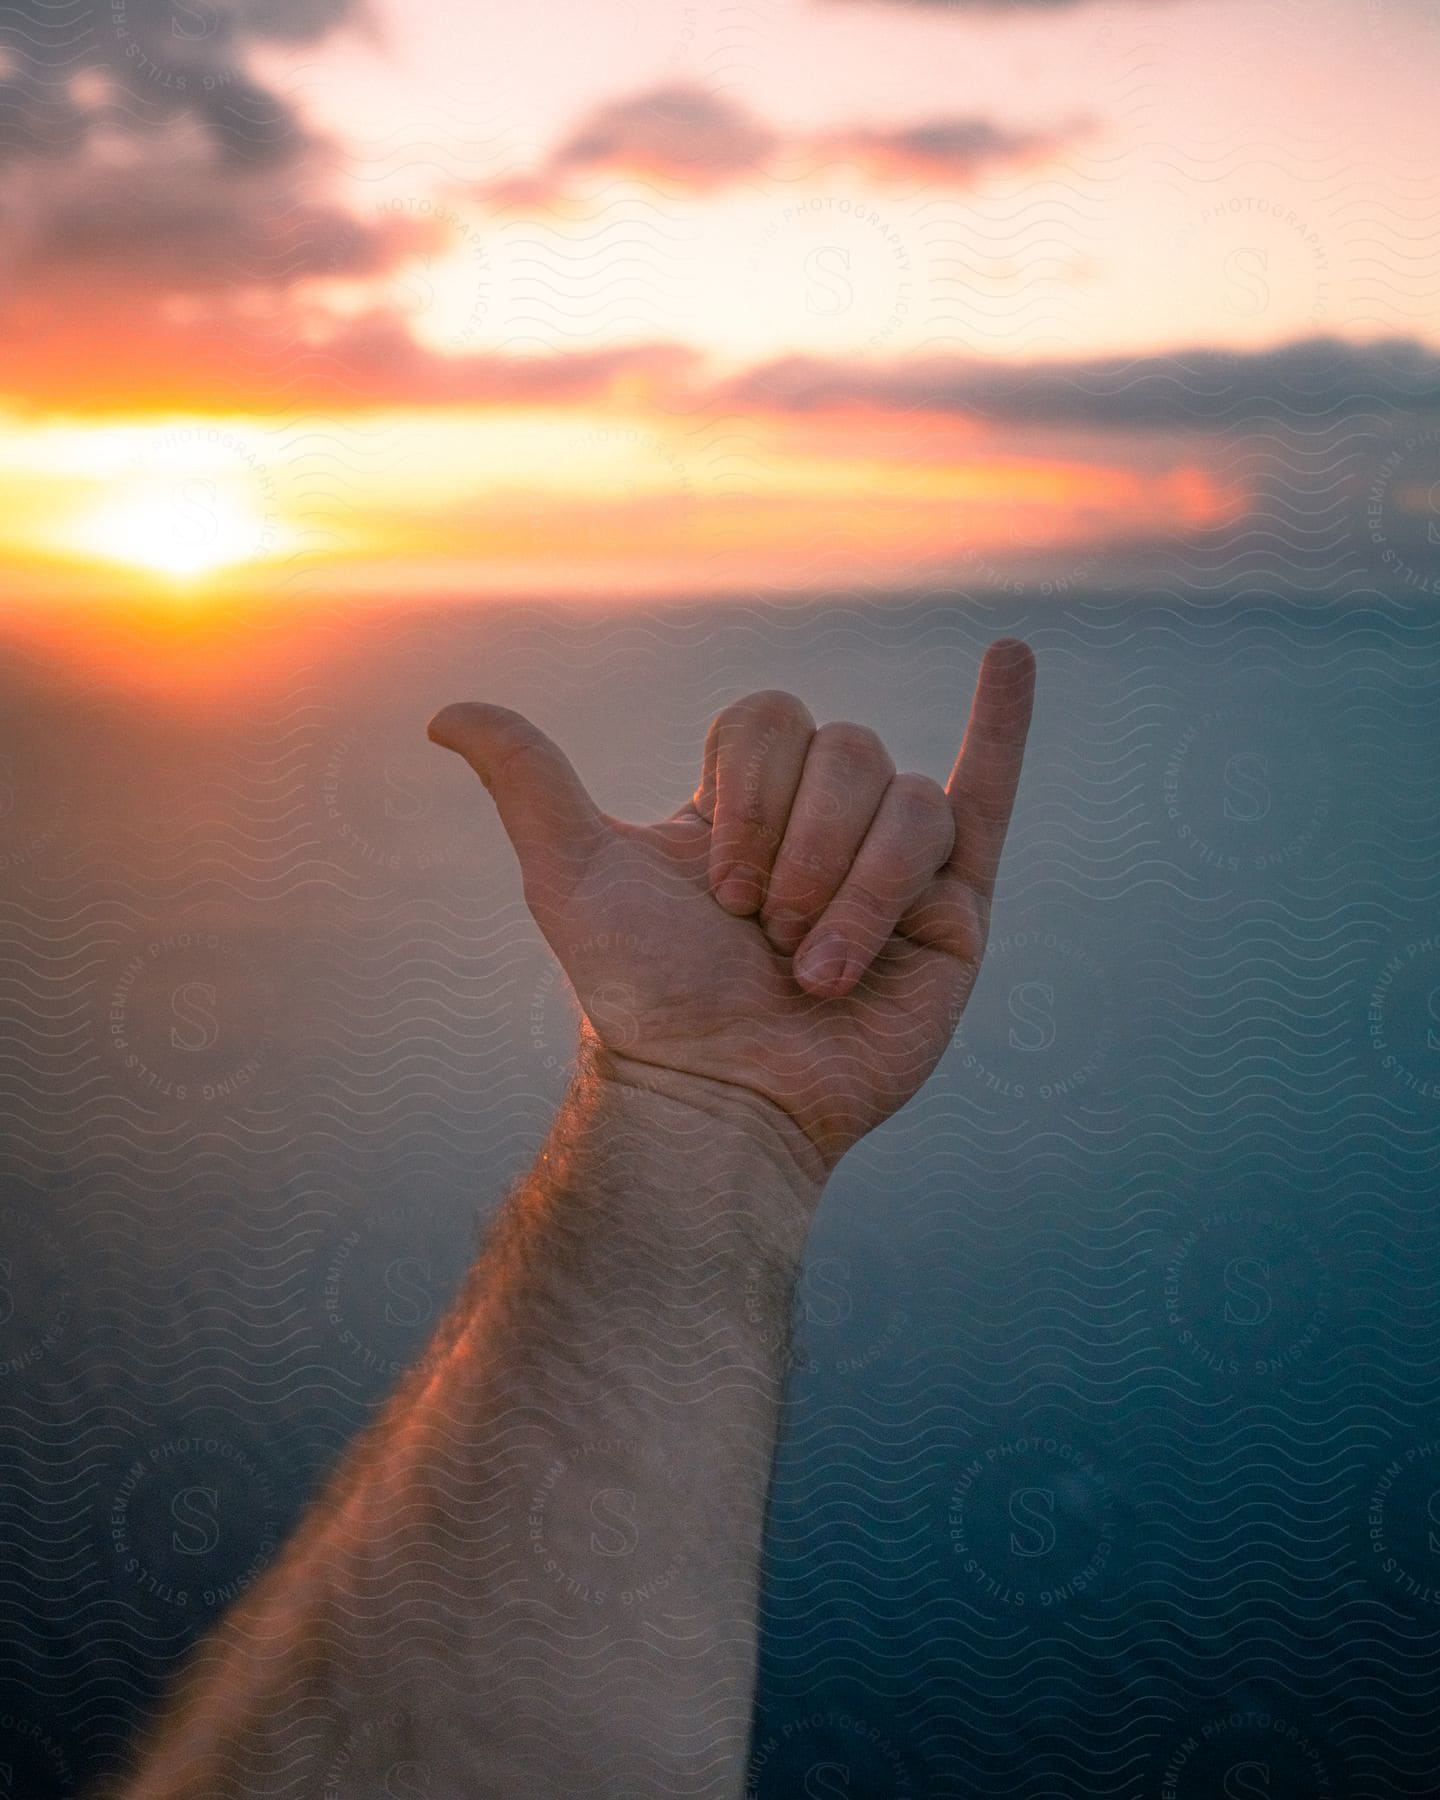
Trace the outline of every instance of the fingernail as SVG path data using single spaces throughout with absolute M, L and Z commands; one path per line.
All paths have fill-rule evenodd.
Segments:
M 824 935 L 805 945 L 795 959 L 793 965 L 795 976 L 813 985 L 829 986 L 837 984 L 843 975 L 848 957 L 848 946 L 842 938 L 834 935 Z
M 716 890 L 716 899 L 728 912 L 745 913 L 753 911 L 758 902 L 758 894 L 754 880 L 743 872 L 731 870 L 722 880 Z
M 783 911 L 770 915 L 762 920 L 767 937 L 775 948 L 785 954 L 793 954 L 805 938 L 814 919 L 793 911 Z
M 451 713 L 452 708 L 444 707 L 434 714 L 427 724 L 426 732 L 428 740 L 438 746 L 449 750 L 453 749 L 446 717 Z

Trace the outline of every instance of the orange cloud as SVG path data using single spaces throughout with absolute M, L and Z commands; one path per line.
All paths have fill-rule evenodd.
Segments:
M 12 360 L 5 397 L 29 409 L 87 413 L 194 412 L 288 408 L 346 412 L 399 405 L 442 407 L 564 402 L 605 393 L 619 381 L 644 391 L 673 387 L 699 354 L 682 344 L 650 344 L 549 356 L 439 356 L 416 343 L 403 323 L 384 310 L 341 321 L 317 306 L 277 306 L 259 310 L 223 299 L 191 313 L 157 304 L 107 313 L 78 290 L 13 303 L 5 327 Z

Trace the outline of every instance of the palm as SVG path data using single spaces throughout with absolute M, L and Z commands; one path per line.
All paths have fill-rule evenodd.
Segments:
M 810 995 L 794 980 L 791 957 L 775 948 L 756 917 L 733 917 L 716 903 L 706 879 L 712 826 L 689 804 L 664 823 L 647 827 L 607 819 L 609 831 L 560 905 L 536 913 L 590 1024 L 605 1047 L 639 1061 L 751 1087 L 801 1121 L 813 1138 L 853 1140 L 902 1105 L 927 1078 L 949 1042 L 979 963 L 893 935 L 848 994 L 831 997 Z M 978 951 L 982 901 L 973 895 Z
M 601 813 L 560 749 L 520 715 L 478 702 L 444 709 L 431 723 L 430 736 L 463 754 L 493 794 L 519 859 L 527 902 L 575 990 L 589 1029 L 614 1059 L 751 1090 L 795 1119 L 828 1162 L 904 1103 L 930 1074 L 953 1034 L 983 957 L 993 885 L 1018 779 L 1033 690 L 1033 659 L 1025 646 L 1003 642 L 987 652 L 959 756 L 947 786 L 895 770 L 875 735 L 855 726 L 817 727 L 794 696 L 767 692 L 737 703 L 712 722 L 701 783 L 693 799 L 662 823 L 638 826 Z

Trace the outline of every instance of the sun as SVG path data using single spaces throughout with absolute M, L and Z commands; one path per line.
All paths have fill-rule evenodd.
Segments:
M 272 525 L 212 480 L 197 477 L 169 483 L 147 484 L 116 494 L 98 510 L 76 523 L 69 535 L 71 545 L 84 554 L 162 575 L 183 583 L 260 560 L 274 544 Z

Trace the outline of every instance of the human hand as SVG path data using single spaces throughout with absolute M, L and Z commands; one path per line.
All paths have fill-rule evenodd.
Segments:
M 531 722 L 509 709 L 476 701 L 446 706 L 429 722 L 429 737 L 466 758 L 491 793 L 518 858 L 527 904 L 575 990 L 589 1032 L 623 1077 L 681 1096 L 716 1083 L 765 1102 L 801 1132 L 828 1172 L 853 1143 L 905 1103 L 929 1076 L 953 1036 L 983 959 L 997 871 L 1021 769 L 1034 689 L 1034 658 L 1023 642 L 1003 638 L 984 657 L 962 746 L 946 787 L 924 775 L 898 773 L 875 733 L 857 725 L 816 725 L 798 698 L 775 690 L 753 694 L 725 709 L 710 725 L 700 786 L 670 818 L 648 826 L 621 821 L 599 810 L 563 752 Z

